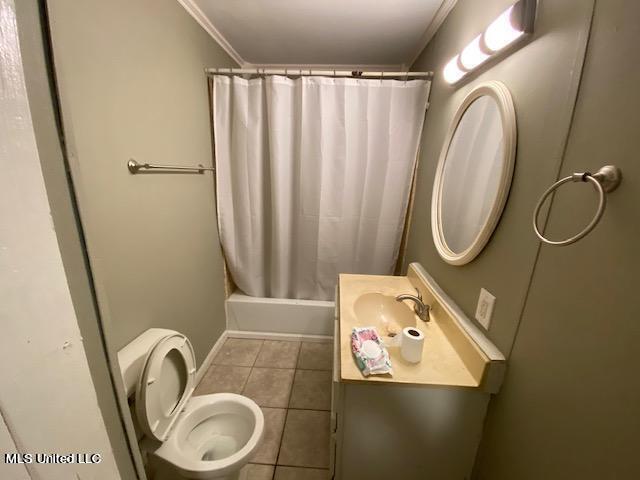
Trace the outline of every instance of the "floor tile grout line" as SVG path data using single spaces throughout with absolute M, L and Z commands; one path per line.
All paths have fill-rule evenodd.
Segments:
M 240 391 L 240 394 L 243 395 L 246 387 L 253 371 L 253 367 L 248 367 L 250 368 L 249 373 L 246 377 L 243 383 L 243 385 Z
M 274 468 L 274 479 L 275 477 L 275 473 L 282 448 L 284 440 L 286 426 L 289 413 L 289 409 L 288 406 L 291 400 L 293 390 L 293 386 L 295 379 L 295 368 L 294 373 L 289 390 L 287 402 L 287 406 L 285 412 L 285 417 L 281 436 L 277 454 L 276 457 L 276 465 Z M 298 354 L 299 356 L 301 346 L 298 350 Z M 296 357 L 296 365 L 298 359 Z
M 269 367 L 257 366 L 253 366 L 250 368 L 263 369 L 284 370 L 297 370 L 297 368 L 293 367 Z
M 248 366 L 250 368 L 249 373 L 245 379 L 243 383 L 242 387 L 240 390 L 240 395 L 244 394 L 245 389 L 247 385 L 252 372 L 253 372 L 253 365 L 254 365 L 256 361 L 260 351 L 262 348 L 264 344 L 264 340 L 260 340 L 261 342 L 260 347 L 259 347 L 255 357 L 253 360 L 252 364 Z M 234 366 L 238 367 L 241 366 L 246 368 L 247 366 L 248 365 L 228 365 L 230 366 Z
M 304 469 L 317 470 L 328 471 L 328 468 L 324 467 L 317 467 L 307 466 L 288 464 L 277 464 L 269 463 L 253 462 L 249 462 L 249 464 L 265 466 L 272 466 L 276 468 L 279 467 L 295 468 Z
M 281 436 L 275 461 L 276 462 L 276 466 L 274 469 L 274 477 L 275 475 L 275 470 L 277 467 L 281 452 L 284 439 L 286 426 L 289 413 L 289 409 L 287 408 L 286 408 L 284 421 Z
M 308 408 L 290 407 L 286 407 L 287 410 L 296 410 L 305 411 L 324 412 L 329 412 L 332 410 L 328 409 L 325 410 L 321 409 Z M 266 407 L 269 408 L 271 407 Z
M 298 351 L 298 355 L 296 359 L 296 369 L 297 369 L 301 358 L 303 346 L 304 342 L 300 342 L 300 347 Z
M 256 362 L 260 352 L 262 349 L 264 345 L 264 339 L 262 339 L 261 342 L 260 347 L 256 353 L 256 355 L 250 367 L 249 375 L 247 377 L 242 388 L 241 393 L 242 394 L 246 393 L 245 392 L 246 387 L 253 372 L 255 363 Z
M 261 350 L 264 347 L 265 341 L 263 338 L 261 341 L 260 347 L 259 347 L 255 357 L 251 366 L 252 368 L 254 367 Z
M 284 464 L 276 464 L 275 467 L 287 467 L 291 468 L 308 469 L 319 470 L 326 471 L 330 470 L 326 467 L 320 467 L 304 466 L 300 465 Z

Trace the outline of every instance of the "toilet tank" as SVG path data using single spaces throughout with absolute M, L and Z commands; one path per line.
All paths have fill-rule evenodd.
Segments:
M 145 360 L 152 347 L 161 339 L 169 335 L 179 333 L 173 330 L 157 328 L 152 328 L 147 330 L 137 337 L 124 347 L 118 351 L 118 361 L 127 397 L 129 397 L 135 393 L 137 383 L 144 365 Z

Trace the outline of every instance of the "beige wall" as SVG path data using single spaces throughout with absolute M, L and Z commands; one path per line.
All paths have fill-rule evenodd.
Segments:
M 540 0 L 535 35 L 532 42 L 490 66 L 470 82 L 454 88 L 444 85 L 440 74 L 445 63 L 512 1 L 477 2 L 461 0 L 413 69 L 432 69 L 437 72 L 425 128 L 415 207 L 407 261 L 419 260 L 466 312 L 473 315 L 479 288 L 484 285 L 498 297 L 489 335 L 509 357 L 505 384 L 490 406 L 473 478 L 485 480 L 596 479 L 640 478 L 640 457 L 636 454 L 640 433 L 640 377 L 637 372 L 637 346 L 640 342 L 640 304 L 635 301 L 638 269 L 637 239 L 640 235 L 637 208 L 640 196 L 633 184 L 640 174 L 637 152 L 640 68 L 636 62 L 640 6 L 623 0 L 598 1 L 590 39 L 589 22 L 594 2 Z M 429 206 L 436 159 L 449 121 L 465 94 L 481 80 L 492 79 L 503 81 L 513 93 L 518 123 L 518 151 L 513 185 L 503 218 L 485 251 L 467 267 L 451 267 L 440 260 L 431 240 Z M 594 170 L 607 162 L 622 166 L 625 179 L 619 190 L 611 194 L 603 222 L 586 239 L 566 248 L 541 247 L 532 232 L 531 215 L 538 196 L 549 184 L 573 171 Z M 546 232 L 558 239 L 578 230 L 593 215 L 595 201 L 592 189 L 578 185 L 564 189 L 555 199 Z
M 484 480 L 571 480 L 640 479 L 640 380 L 638 355 L 640 342 L 640 308 L 637 273 L 640 269 L 638 242 L 640 235 L 640 163 L 638 155 L 640 65 L 638 59 L 640 3 L 621 0 L 598 1 L 574 120 L 560 177 L 575 171 L 596 170 L 604 164 L 613 163 L 622 168 L 624 179 L 618 190 L 610 194 L 606 212 L 599 226 L 580 242 L 565 248 L 543 247 L 536 265 L 503 391 L 492 401 L 476 469 L 476 478 Z M 595 211 L 595 195 L 589 186 L 568 185 L 554 200 L 547 230 L 550 237 L 561 238 L 579 230 Z
M 225 327 L 223 268 L 217 233 L 213 178 L 211 174 L 199 175 L 160 174 L 131 176 L 124 166 L 131 156 L 142 162 L 193 164 L 211 164 L 211 139 L 209 119 L 207 85 L 203 70 L 207 66 L 236 66 L 233 62 L 175 0 L 84 0 L 55 0 L 48 3 L 54 57 L 59 86 L 66 143 L 105 331 L 112 347 L 119 349 L 149 327 L 171 328 L 186 334 L 193 344 L 200 363 Z
M 442 73 L 443 66 L 513 1 L 509 0 L 492 0 L 488 1 L 460 0 L 432 41 L 413 66 L 411 70 L 432 70 L 436 73 L 432 87 L 430 105 L 426 118 L 406 262 L 419 261 L 467 314 L 473 319 L 480 288 L 488 289 L 497 299 L 488 336 L 508 356 L 517 329 L 538 249 L 538 242 L 531 228 L 531 214 L 539 194 L 556 179 L 566 139 L 578 84 L 593 2 L 581 0 L 561 1 L 540 0 L 535 32 L 530 42 L 511 54 L 488 66 L 477 75 L 459 86 L 452 87 L 443 82 Z M 432 241 L 430 212 L 432 187 L 437 161 L 446 132 L 458 106 L 473 87 L 486 80 L 501 80 L 511 92 L 515 106 L 518 126 L 517 155 L 512 187 L 501 221 L 483 252 L 471 263 L 461 267 L 448 265 L 439 256 Z

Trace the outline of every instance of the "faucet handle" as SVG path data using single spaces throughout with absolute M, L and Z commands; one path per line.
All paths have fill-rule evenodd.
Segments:
M 420 301 L 422 301 L 422 296 L 420 290 L 416 287 L 414 287 L 417 293 L 417 296 Z

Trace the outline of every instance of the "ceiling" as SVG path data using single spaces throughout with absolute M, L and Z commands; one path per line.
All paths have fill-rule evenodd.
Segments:
M 408 68 L 424 48 L 457 0 L 222 0 L 177 0 L 241 66 L 303 66 L 391 68 Z

